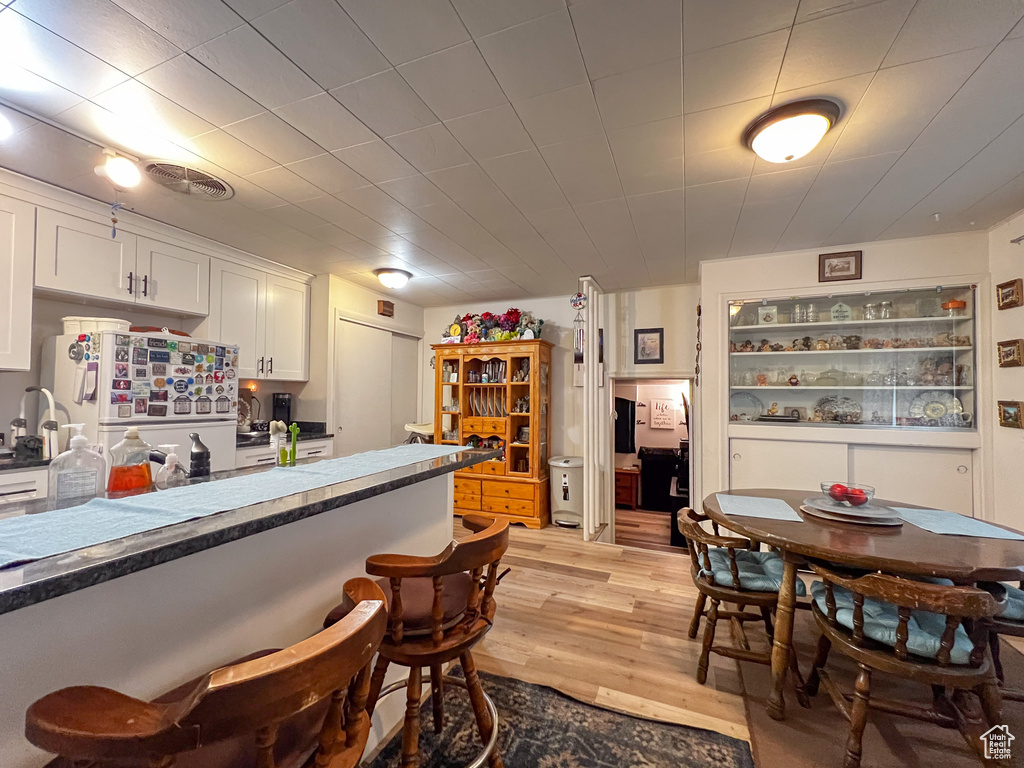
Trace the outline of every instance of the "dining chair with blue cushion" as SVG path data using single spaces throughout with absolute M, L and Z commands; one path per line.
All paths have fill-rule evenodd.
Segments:
M 861 742 L 870 709 L 914 718 L 959 730 L 970 748 L 984 761 L 982 733 L 1001 722 L 1001 701 L 994 669 L 987 654 L 989 621 L 1003 609 L 1006 597 L 1002 585 L 970 586 L 935 583 L 883 573 L 846 572 L 831 565 L 811 561 L 808 566 L 822 579 L 812 584 L 812 614 L 821 633 L 815 660 L 807 682 L 807 691 L 813 696 L 822 684 L 843 715 L 851 722 L 843 768 L 857 768 L 861 761 Z M 873 671 L 933 686 L 932 707 L 875 697 L 870 691 Z M 832 647 L 857 662 L 859 669 L 852 695 L 841 690 L 824 668 Z
M 706 682 L 710 653 L 714 653 L 731 658 L 765 664 L 771 664 L 770 647 L 773 637 L 772 615 L 777 606 L 783 571 L 783 563 L 778 553 L 758 551 L 758 543 L 736 535 L 723 536 L 717 523 L 711 519 L 713 534 L 702 526 L 709 518 L 688 508 L 679 511 L 677 528 L 686 539 L 691 560 L 691 576 L 699 593 L 688 634 L 690 638 L 696 638 L 702 617 L 706 620 L 696 678 L 701 685 Z M 752 621 L 763 621 L 769 642 L 769 652 L 751 650 L 742 625 Z M 737 630 L 738 647 L 713 644 L 719 618 L 729 619 Z M 804 706 L 809 705 L 794 653 L 790 654 L 798 700 Z M 804 584 L 798 580 L 796 586 L 798 595 L 806 595 Z M 737 610 L 720 609 L 721 603 L 736 604 Z M 748 606 L 759 608 L 758 615 L 744 609 Z
M 1024 639 L 1024 588 L 1024 581 L 1019 587 L 1007 584 L 1002 585 L 1006 591 L 1006 605 L 1002 613 L 992 619 L 989 623 L 990 634 L 989 641 L 996 674 L 1001 686 L 1001 695 L 1004 700 L 1024 702 L 1024 690 L 1006 686 L 1004 672 L 1000 658 L 999 635 L 1005 635 Z

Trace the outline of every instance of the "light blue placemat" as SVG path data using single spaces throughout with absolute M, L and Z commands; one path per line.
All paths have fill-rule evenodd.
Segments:
M 903 520 L 928 531 L 940 534 L 1011 540 L 1024 540 L 1024 535 L 1009 531 L 979 520 L 952 512 L 941 510 L 892 507 Z
M 268 471 L 119 499 L 93 499 L 81 506 L 0 520 L 0 568 L 75 550 L 142 532 L 390 470 L 460 452 L 464 447 L 426 444 L 404 444 L 394 448 L 363 453 L 289 468 L 279 467 Z
M 781 499 L 723 494 L 716 494 L 717 499 L 724 514 L 788 521 L 803 522 L 802 518 L 794 511 L 790 505 Z

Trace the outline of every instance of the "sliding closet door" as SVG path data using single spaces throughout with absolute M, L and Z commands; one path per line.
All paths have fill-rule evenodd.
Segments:
M 338 319 L 335 338 L 334 391 L 335 408 L 334 413 L 339 429 L 335 436 L 335 455 L 348 455 L 364 451 L 386 448 L 393 444 L 391 419 L 392 409 L 392 334 L 387 331 Z

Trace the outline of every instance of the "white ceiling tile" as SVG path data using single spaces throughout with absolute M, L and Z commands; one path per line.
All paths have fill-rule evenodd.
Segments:
M 333 194 L 352 190 L 368 185 L 369 181 L 346 165 L 332 154 L 322 154 L 289 164 L 285 167 L 329 194 Z
M 874 70 L 879 66 L 914 4 L 913 0 L 888 0 L 883 2 L 799 24 L 793 29 L 778 84 L 779 90 L 787 90 L 837 79 Z
M 300 202 L 300 207 L 312 213 L 325 221 L 338 226 L 344 228 L 348 222 L 365 218 L 363 214 L 335 197 L 329 196 L 324 196 Z M 354 235 L 349 234 L 349 241 L 359 239 Z M 341 243 L 331 242 L 336 246 Z M 312 230 L 310 234 L 315 234 Z
M 607 140 L 604 136 L 594 136 L 589 138 L 574 140 L 541 148 L 541 153 L 570 203 L 574 204 L 598 201 L 622 196 L 622 190 Z
M 281 164 L 287 164 L 321 154 L 324 150 L 297 131 L 274 114 L 269 112 L 263 112 L 253 117 L 225 126 L 225 131 Z
M 289 0 L 222 0 L 245 19 L 250 20 L 267 13 L 285 4 Z
M 0 65 L 4 69 L 0 74 L 0 90 L 16 100 L 20 98 L 20 92 L 29 95 L 36 90 L 45 91 L 53 84 L 87 99 L 128 79 L 126 74 L 47 29 L 11 10 L 0 14 Z M 19 67 L 49 82 L 41 82 L 30 76 L 18 76 Z
M 406 208 L 375 186 L 369 186 L 354 190 L 338 193 L 337 197 L 376 221 L 383 221 L 390 217 L 403 214 L 409 212 Z M 357 234 L 361 234 L 356 230 L 352 229 Z
M 635 259 L 642 256 L 641 248 L 635 232 L 629 210 L 624 198 L 608 200 L 574 206 L 577 216 L 593 242 L 608 264 L 624 260 L 630 263 L 630 268 L 638 268 Z
M 408 63 L 397 68 L 399 72 L 437 116 L 443 120 L 447 120 L 507 104 L 504 94 L 473 42 L 470 41 Z
M 744 197 L 742 211 L 732 239 L 729 256 L 746 255 L 771 252 L 807 194 L 818 172 L 817 168 L 790 169 L 751 178 Z
M 756 158 L 753 152 L 738 143 L 733 146 L 709 152 L 686 154 L 685 159 L 684 172 L 686 185 L 690 186 L 732 179 L 749 177 Z
M 366 216 L 359 217 L 350 219 L 338 225 L 359 239 L 366 240 L 373 238 L 378 238 L 394 234 L 382 225 Z
M 894 66 L 982 46 L 993 46 L 1002 40 L 1010 26 L 1015 24 L 1024 14 L 1024 3 L 1020 0 L 919 0 L 914 8 L 884 60 L 883 66 Z
M 174 140 L 178 140 L 210 132 L 214 126 L 154 90 L 135 80 L 130 80 L 92 98 L 93 102 L 118 115 L 161 136 Z
M 418 171 L 382 140 L 376 139 L 373 141 L 339 150 L 332 154 L 373 183 L 416 175 Z
M 449 197 L 456 202 L 466 199 L 487 195 L 500 194 L 500 190 L 477 163 L 468 163 L 460 165 L 426 173 L 427 177 L 441 190 Z
M 564 7 L 564 0 L 516 0 L 516 2 L 505 2 L 501 0 L 451 0 L 462 20 L 474 37 L 479 37 L 553 13 Z
M 432 112 L 395 70 L 390 70 L 331 91 L 336 98 L 379 136 L 386 137 L 429 125 L 437 121 Z
M 392 197 L 407 207 L 414 209 L 425 206 L 449 201 L 446 195 L 424 176 L 419 175 L 380 183 L 379 187 Z
M 181 55 L 139 75 L 138 80 L 216 126 L 221 127 L 253 116 L 263 111 L 260 105 L 209 69 L 188 55 Z
M 418 0 L 411 2 L 404 0 L 339 0 L 347 12 L 391 62 L 396 65 L 422 57 L 469 40 L 469 36 L 448 0 Z
M 833 0 L 801 0 L 796 19 L 797 24 L 816 19 L 844 13 L 867 6 L 878 4 L 884 0 L 847 0 L 837 3 Z
M 304 179 L 285 167 L 277 167 L 249 175 L 246 179 L 289 202 L 295 203 L 323 196 L 324 191 Z
M 761 0 L 753 4 L 745 0 L 718 0 L 714 2 L 688 1 L 683 2 L 683 35 L 684 53 L 692 53 L 783 29 L 788 30 L 794 20 L 799 0 Z
M 567 207 L 569 203 L 563 190 L 556 182 L 552 182 L 535 186 L 509 189 L 505 193 L 518 210 L 525 214 L 543 210 Z
M 985 49 L 973 50 L 881 70 L 873 78 L 866 92 L 846 122 L 830 155 L 830 160 L 840 160 L 906 149 L 964 83 L 985 57 Z M 888 119 L 898 113 L 900 120 Z
M 159 0 L 111 0 L 118 6 L 183 50 L 187 50 L 222 34 L 242 24 L 242 19 L 226 5 L 219 3 L 211 3 L 204 0 L 178 0 L 172 4 Z
M 285 205 L 287 202 L 247 180 L 243 179 L 239 181 L 231 180 L 235 191 L 234 200 L 249 209 L 260 212 Z
M 11 78 L 21 86 L 17 89 L 5 87 L 0 83 L 0 95 L 9 100 L 11 103 L 40 115 L 51 118 L 84 102 L 80 96 L 60 86 L 12 64 L 4 64 L 3 69 L 4 78 Z
M 686 215 L 685 249 L 687 261 L 720 258 L 727 255 L 739 215 L 748 180 L 734 180 L 686 188 Z
M 299 231 L 296 233 L 288 233 L 285 244 L 286 249 L 295 250 L 294 240 L 297 234 L 301 234 L 305 229 L 320 226 L 324 223 L 319 217 L 293 204 L 287 204 L 282 206 L 266 209 L 263 214 Z
M 527 217 L 547 243 L 555 250 L 570 269 L 577 270 L 578 274 L 584 274 L 607 266 L 571 208 L 545 210 L 531 213 Z
M 741 144 L 742 134 L 747 125 L 770 107 L 770 98 L 765 97 L 687 115 L 684 121 L 684 146 L 686 155 L 730 148 Z
M 675 117 L 638 126 L 632 126 L 609 132 L 608 138 L 625 195 L 636 195 L 683 187 L 684 182 L 683 173 L 683 117 Z
M 1024 18 L 1022 18 L 1013 28 L 1008 34 L 1007 37 L 1009 39 L 1013 39 L 1024 36 Z
M 636 0 L 626 3 L 615 0 L 589 0 L 571 7 L 572 19 L 590 78 L 594 80 L 673 58 L 677 59 L 682 55 L 681 4 L 678 0 Z
M 190 50 L 190 55 L 244 92 L 267 109 L 271 109 L 317 94 L 321 89 L 290 60 L 250 26 L 242 26 Z
M 687 113 L 708 109 L 773 94 L 789 38 L 787 29 L 732 43 L 685 56 L 683 61 L 684 83 L 684 108 Z
M 12 127 L 11 136 L 40 123 L 35 118 L 0 104 L 0 113 Z
M 62 0 L 19 0 L 11 9 L 130 75 L 135 75 L 178 55 L 181 50 L 131 15 L 107 0 L 78 0 L 70 5 Z
M 685 194 L 683 190 L 671 190 L 663 192 L 628 197 L 627 202 L 645 258 L 649 262 L 683 258 L 686 231 Z
M 588 78 L 574 30 L 567 11 L 563 10 L 477 39 L 477 45 L 507 96 L 515 101 L 587 82 Z
M 345 11 L 333 0 L 295 0 L 253 21 L 252 25 L 309 76 L 325 89 L 329 90 L 390 69 L 390 64 Z
M 55 116 L 55 122 L 88 136 L 94 136 L 103 143 L 143 158 L 159 158 L 165 160 L 187 163 L 196 159 L 191 143 L 186 139 L 172 140 L 157 134 L 140 125 L 88 101 L 83 101 Z
M 456 138 L 475 159 L 481 160 L 533 148 L 533 144 L 515 112 L 509 104 L 501 106 L 444 122 Z
M 274 113 L 328 151 L 333 151 L 374 140 L 378 137 L 353 115 L 330 94 L 322 92 L 316 95 L 275 109 Z
M 592 136 L 604 132 L 591 85 L 587 83 L 513 102 L 513 106 L 536 145 L 541 146 Z
M 503 190 L 540 186 L 544 184 L 554 182 L 554 178 L 545 161 L 536 149 L 524 151 L 488 159 L 481 161 L 481 165 L 494 182 Z
M 610 130 L 654 121 L 682 114 L 681 59 L 670 59 L 663 62 L 603 78 L 592 84 L 605 129 Z
M 420 172 L 432 171 L 469 163 L 472 159 L 442 123 L 436 123 L 431 126 L 392 136 L 386 141 Z
M 272 160 L 224 131 L 218 129 L 195 137 L 190 140 L 197 154 L 209 161 L 240 175 L 246 175 L 269 169 L 278 165 L 276 161 Z

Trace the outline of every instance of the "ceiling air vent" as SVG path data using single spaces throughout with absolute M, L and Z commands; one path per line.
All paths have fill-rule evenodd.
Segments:
M 174 192 L 191 196 L 197 199 L 216 200 L 227 200 L 233 196 L 235 190 L 226 182 L 200 170 L 168 162 L 148 162 L 145 167 L 145 174 L 157 184 Z

